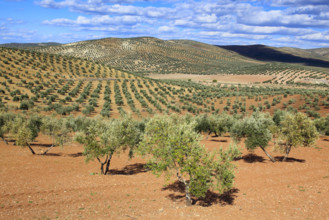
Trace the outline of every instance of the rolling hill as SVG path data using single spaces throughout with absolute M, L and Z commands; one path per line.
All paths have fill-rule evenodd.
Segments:
M 314 51 L 294 48 L 275 48 L 262 45 L 240 46 L 216 46 L 190 40 L 165 40 L 149 37 L 140 37 L 136 38 L 108 38 L 96 40 L 84 41 L 61 45 L 35 48 L 36 51 L 54 54 L 83 58 L 92 61 L 105 64 L 124 71 L 136 73 L 144 75 L 161 74 L 187 74 L 210 75 L 226 74 L 249 75 L 270 75 L 274 79 L 265 82 L 275 84 L 290 84 L 294 83 L 305 84 L 328 84 L 329 76 L 329 60 L 325 56 L 325 49 L 322 50 L 318 49 Z M 322 56 L 319 51 L 322 51 Z
M 52 42 L 47 42 L 45 43 L 12 43 L 4 44 L 0 44 L 0 47 L 14 48 L 29 49 L 42 47 L 49 46 L 54 46 L 61 45 L 60 43 Z
M 63 45 L 40 48 L 37 51 L 64 55 L 78 57 L 106 64 L 119 69 L 136 73 L 151 74 L 151 73 L 170 74 L 176 73 L 205 74 L 232 73 L 236 73 L 243 72 L 245 68 L 249 68 L 256 65 L 263 64 L 263 62 L 256 61 L 239 55 L 239 54 L 211 45 L 193 41 L 181 40 L 167 40 L 167 41 L 149 37 L 141 37 L 139 38 L 128 38 L 126 39 L 112 38 L 79 42 Z
M 142 77 L 137 75 L 113 68 L 107 65 L 79 58 L 19 49 L 5 48 L 0 48 L 0 107 L 6 111 L 34 111 L 46 114 L 56 113 L 62 115 L 68 114 L 93 116 L 100 115 L 104 116 L 117 117 L 123 112 L 130 112 L 135 116 L 141 116 L 152 115 L 156 113 L 169 113 L 173 112 L 184 114 L 188 112 L 193 114 L 210 113 L 216 113 L 226 111 L 232 114 L 251 112 L 259 110 L 273 112 L 277 108 L 300 108 L 300 111 L 310 111 L 314 109 L 323 113 L 327 112 L 328 106 L 328 91 L 320 90 L 274 86 L 268 84 L 244 85 L 229 85 L 217 82 L 208 86 L 188 81 L 166 80 L 156 80 Z
M 311 66 L 329 68 L 329 58 L 325 57 L 327 50 L 323 49 L 306 50 L 295 48 L 283 47 L 285 48 L 276 48 L 263 45 L 259 45 L 239 46 L 231 45 L 233 46 L 218 46 L 221 48 L 229 50 L 237 53 L 243 56 L 253 59 L 261 61 L 270 62 L 278 62 L 294 64 L 300 64 L 306 66 Z M 320 53 L 321 50 L 324 53 Z

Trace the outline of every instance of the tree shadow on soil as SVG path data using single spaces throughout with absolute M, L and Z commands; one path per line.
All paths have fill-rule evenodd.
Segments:
M 84 156 L 83 155 L 83 153 L 81 152 L 77 152 L 79 153 L 69 154 L 67 155 L 70 157 L 75 157 L 73 158 L 78 157 Z
M 218 140 L 212 139 L 209 141 L 216 142 L 229 142 L 226 140 Z
M 236 161 L 242 160 L 247 163 L 253 163 L 257 162 L 264 163 L 265 160 L 264 157 L 256 155 L 257 154 L 250 153 L 248 154 L 243 156 L 239 158 L 233 159 Z
M 11 145 L 16 146 L 18 146 L 16 144 L 16 140 L 14 139 L 7 138 L 3 140 L 0 141 L 2 141 L 7 145 L 13 144 Z
M 45 154 L 40 153 L 42 154 L 37 154 L 35 155 L 44 156 L 57 157 L 61 156 L 70 157 L 76 158 L 77 157 L 83 156 L 83 153 L 81 152 L 71 154 L 55 153 L 50 153 L 52 152 Z
M 226 205 L 230 205 L 234 204 L 234 201 L 237 196 L 236 194 L 239 192 L 239 189 L 235 188 L 232 189 L 222 194 L 216 193 L 209 190 L 207 192 L 205 198 L 203 198 L 193 199 L 192 205 L 196 204 L 200 206 L 207 207 L 218 204 L 223 206 Z M 171 199 L 173 201 L 181 201 L 179 202 L 185 201 L 185 188 L 184 184 L 179 181 L 175 181 L 175 182 L 167 186 L 162 188 L 163 191 L 168 190 L 174 192 L 174 193 L 168 195 L 167 197 Z M 180 194 L 175 194 L 178 193 Z
M 42 154 L 35 154 L 39 156 L 43 156 L 56 157 L 63 156 L 63 154 L 61 153 L 50 153 L 44 154 L 40 153 Z
M 125 168 L 118 170 L 120 169 L 113 169 L 109 170 L 110 175 L 133 175 L 141 173 L 147 172 L 148 170 L 145 165 L 144 163 L 136 163 L 134 164 L 128 165 L 124 167 Z
M 41 148 L 45 147 L 48 148 L 52 146 L 52 144 L 47 144 L 35 143 L 31 143 L 30 146 L 41 147 Z
M 295 162 L 304 163 L 307 162 L 303 159 L 299 159 L 288 157 L 285 162 Z M 279 162 L 284 162 L 281 160 L 285 157 L 281 156 L 277 156 L 276 158 L 275 156 L 275 160 Z

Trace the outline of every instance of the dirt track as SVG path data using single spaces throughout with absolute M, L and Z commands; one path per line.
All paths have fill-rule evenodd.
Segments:
M 261 82 L 272 79 L 273 77 L 274 76 L 264 75 L 207 75 L 187 74 L 152 74 L 148 77 L 155 79 L 184 79 L 186 80 L 191 79 L 192 81 L 211 82 L 214 80 L 216 80 L 220 83 L 247 84 L 252 83 Z
M 81 146 L 74 145 L 53 149 L 48 156 L 32 156 L 28 150 L 9 144 L 0 143 L 0 219 L 80 219 L 184 219 L 188 218 L 197 219 L 329 219 L 329 137 L 322 137 L 315 148 L 301 148 L 293 149 L 287 162 L 271 163 L 260 150 L 250 154 L 244 152 L 243 158 L 235 162 L 237 166 L 234 189 L 225 195 L 220 196 L 214 193 L 209 194 L 207 199 L 197 201 L 193 207 L 186 207 L 184 201 L 184 195 L 176 182 L 165 187 L 163 178 L 158 178 L 143 169 L 144 160 L 137 158 L 129 160 L 125 154 L 114 158 L 111 167 L 111 175 L 105 176 L 98 175 L 98 165 L 95 161 L 85 164 Z M 210 150 L 228 144 L 229 138 L 225 137 L 217 138 L 211 137 L 203 142 Z M 47 139 L 39 138 L 37 144 L 47 144 Z M 36 152 L 40 152 L 46 148 L 35 145 Z M 271 152 L 275 157 L 282 154 Z

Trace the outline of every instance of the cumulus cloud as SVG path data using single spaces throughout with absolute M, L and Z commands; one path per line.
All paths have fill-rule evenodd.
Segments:
M 78 16 L 76 20 L 72 20 L 64 18 L 55 19 L 51 20 L 47 20 L 43 22 L 45 24 L 61 26 L 93 26 L 112 25 L 118 25 L 116 26 L 123 25 L 132 25 L 137 23 L 141 21 L 141 18 L 138 16 L 132 16 L 126 15 L 128 16 L 123 16 L 111 17 L 107 15 L 103 15 L 105 16 L 95 16 L 91 18 L 89 18 L 82 16 Z
M 214 13 L 210 15 L 208 14 L 203 14 L 199 15 L 196 17 L 196 21 L 200 22 L 201 23 L 211 23 L 216 22 L 217 18 L 217 17 Z
M 325 42 L 329 43 L 329 35 L 328 31 L 327 33 L 318 33 L 320 32 L 311 34 L 307 35 L 301 36 L 297 39 L 312 41 Z
M 328 1 L 326 0 L 272 0 L 272 5 L 277 6 L 287 6 L 308 5 L 327 5 L 328 3 Z
M 294 14 L 286 13 L 285 11 L 277 10 L 266 11 L 254 10 L 244 14 L 244 15 L 238 17 L 239 24 L 240 23 L 251 25 L 259 25 L 274 26 L 297 27 L 329 27 L 329 20 L 325 20 L 311 14 Z
M 172 0 L 168 1 L 160 0 L 49 0 L 38 0 L 37 4 L 42 7 L 57 9 L 66 8 L 76 14 L 75 19 L 65 17 L 45 20 L 42 24 L 67 27 L 77 30 L 85 30 L 103 32 L 116 32 L 126 35 L 130 35 L 142 33 L 143 35 L 172 36 L 186 38 L 215 40 L 210 38 L 245 39 L 245 43 L 265 40 L 275 43 L 281 43 L 285 40 L 291 39 L 297 42 L 327 40 L 325 32 L 329 27 L 329 6 L 326 0 L 244 0 L 226 0 L 218 1 L 204 0 L 200 1 L 194 0 L 184 1 Z
M 58 2 L 51 0 L 40 0 L 42 1 L 38 1 L 35 3 L 43 7 L 48 8 L 57 8 L 72 7 L 76 5 L 78 3 L 74 0 L 67 0 L 59 2 Z
M 158 29 L 159 32 L 174 32 L 176 29 L 174 27 L 164 26 L 160 26 Z

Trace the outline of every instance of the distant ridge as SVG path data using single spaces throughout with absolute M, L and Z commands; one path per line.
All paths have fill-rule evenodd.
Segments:
M 163 40 L 152 37 L 137 37 L 133 38 L 108 38 L 76 42 L 72 43 L 50 46 L 40 46 L 28 48 L 35 51 L 86 59 L 95 62 L 102 63 L 121 70 L 145 75 L 154 74 L 195 74 L 199 75 L 226 74 L 263 74 L 270 75 L 289 70 L 298 71 L 318 72 L 327 75 L 329 71 L 329 57 L 326 57 L 329 52 L 327 48 L 323 48 L 308 50 L 286 47 L 278 48 L 261 45 L 239 46 L 240 45 L 224 46 L 217 46 L 191 40 Z
M 17 48 L 22 48 L 20 49 L 29 48 L 41 47 L 50 46 L 56 46 L 61 45 L 60 43 L 52 42 L 48 42 L 44 43 L 14 43 L 0 44 L 0 47 Z
M 309 49 L 310 52 L 314 53 L 329 59 L 329 48 L 319 48 L 315 49 Z
M 234 45 L 230 45 L 228 46 L 219 46 L 217 47 L 235 52 L 243 56 L 253 59 L 261 61 L 270 62 L 277 62 L 299 64 L 303 64 L 301 65 L 320 67 L 329 68 L 329 59 L 325 56 L 329 56 L 329 49 L 318 49 L 306 50 L 295 48 L 278 48 L 270 47 L 263 45 L 250 45 L 246 46 Z M 319 52 L 322 51 L 323 55 Z

